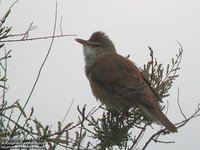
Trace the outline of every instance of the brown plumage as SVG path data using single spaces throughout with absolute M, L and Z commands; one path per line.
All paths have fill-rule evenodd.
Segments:
M 134 63 L 128 59 L 116 53 L 114 45 L 110 39 L 102 32 L 96 32 L 92 34 L 89 40 L 76 39 L 79 43 L 83 44 L 85 60 L 86 65 L 85 68 L 86 75 L 90 83 L 92 91 L 95 97 L 105 104 L 109 107 L 115 108 L 128 109 L 133 106 L 137 106 L 153 120 L 159 122 L 166 127 L 169 131 L 173 132 L 177 132 L 176 128 L 168 119 L 163 113 L 159 105 L 160 98 L 158 94 L 154 91 L 147 79 L 140 71 Z

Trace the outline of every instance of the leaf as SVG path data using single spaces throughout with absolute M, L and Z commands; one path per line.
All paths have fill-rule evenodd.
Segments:
M 174 67 L 174 58 L 172 58 L 172 64 Z

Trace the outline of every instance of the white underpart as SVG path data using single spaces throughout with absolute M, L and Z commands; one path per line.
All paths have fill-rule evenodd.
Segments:
M 85 57 L 85 65 L 90 65 L 96 60 L 97 52 L 96 54 L 96 49 L 90 47 L 84 46 L 83 47 L 83 53 Z

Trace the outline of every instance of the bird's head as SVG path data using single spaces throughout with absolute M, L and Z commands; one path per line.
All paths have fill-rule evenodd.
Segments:
M 116 52 L 115 47 L 111 40 L 109 38 L 104 32 L 98 31 L 99 32 L 94 32 L 91 36 L 89 40 L 77 39 L 79 38 L 75 39 L 75 40 L 83 45 L 83 50 L 85 58 L 85 61 L 86 65 L 90 65 L 91 64 L 100 58 L 106 55 L 106 54 Z

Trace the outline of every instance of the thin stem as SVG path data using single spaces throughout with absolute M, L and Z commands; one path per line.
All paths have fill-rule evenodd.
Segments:
M 55 34 L 52 36 L 46 36 L 36 37 L 30 38 L 20 39 L 8 40 L 4 40 L 0 41 L 5 43 L 8 42 L 19 42 L 30 41 L 37 40 L 52 39 L 61 37 L 72 36 L 77 36 L 74 34 L 60 35 L 55 35 Z M 15 34 L 17 35 L 15 36 L 21 36 L 19 35 Z M 23 33 L 22 35 L 24 35 Z M 14 36 L 13 34 L 12 36 Z
M 33 86 L 29 95 L 27 99 L 25 104 L 24 105 L 22 109 L 24 110 L 26 107 L 28 103 L 29 102 L 32 95 L 34 91 L 39 79 L 43 68 L 46 62 L 52 48 L 52 46 L 54 42 L 56 28 L 57 20 L 57 1 L 56 3 L 55 18 L 54 26 L 53 30 L 53 34 L 51 42 L 48 50 L 44 60 L 40 68 L 39 67 L 39 71 Z M 16 122 L 17 123 L 18 123 L 22 115 L 22 112 L 21 112 Z M 13 134 L 16 129 L 16 124 L 15 127 L 13 129 Z M 13 136 L 12 133 L 11 136 Z

